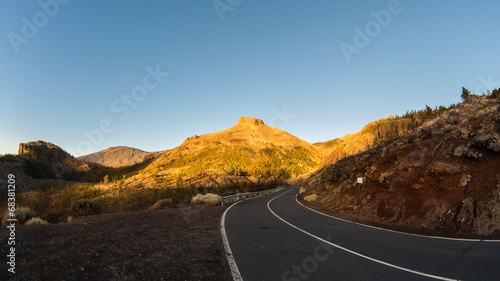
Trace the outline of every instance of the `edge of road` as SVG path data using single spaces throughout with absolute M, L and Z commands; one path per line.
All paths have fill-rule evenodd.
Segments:
M 337 217 L 336 216 L 319 211 L 305 205 L 298 200 L 298 192 L 295 195 L 295 200 L 299 205 L 308 210 L 333 219 L 374 229 L 401 234 L 433 239 L 438 239 L 455 241 L 476 242 L 500 242 L 500 240 L 477 239 L 457 238 L 418 234 L 406 232 L 380 227 L 374 226 Z M 384 265 L 412 273 L 432 278 L 443 280 L 456 280 L 444 277 L 428 274 L 394 265 L 378 260 L 374 259 L 335 244 L 305 231 L 279 217 L 270 207 L 271 202 L 276 199 L 293 190 L 289 189 L 281 194 L 270 199 L 267 203 L 267 207 L 272 214 L 276 217 L 290 226 L 316 239 L 335 247 L 353 254 L 373 261 Z M 225 225 L 225 219 L 228 212 L 232 207 L 242 202 L 262 197 L 262 196 L 274 194 L 284 189 L 282 189 L 275 192 L 251 198 L 231 204 L 224 212 L 221 218 L 220 226 L 223 245 L 226 256 L 230 269 L 233 281 L 243 281 L 243 279 L 237 265 L 228 240 Z
M 267 207 L 270 212 L 277 218 L 291 227 L 317 240 L 327 244 L 336 248 L 367 260 L 399 270 L 418 275 L 438 280 L 451 281 L 458 280 L 454 279 L 436 275 L 430 274 L 415 270 L 403 267 L 380 260 L 367 256 L 363 254 L 350 249 L 346 248 L 310 233 L 291 223 L 282 218 L 273 211 L 270 206 L 271 202 L 280 197 L 291 191 L 289 190 L 277 196 L 276 196 L 267 202 Z
M 235 260 L 228 240 L 225 228 L 225 218 L 228 211 L 234 206 L 244 201 L 239 201 L 229 206 L 222 215 L 220 229 L 221 227 L 221 233 L 224 249 L 230 270 L 232 278 L 235 281 L 243 281 L 242 277 Z
M 303 203 L 298 200 L 298 192 L 295 196 L 296 202 L 303 207 L 311 211 L 333 219 L 354 224 L 374 229 L 386 231 L 396 233 L 415 236 L 420 237 L 436 239 L 448 240 L 455 241 L 478 242 L 500 242 L 500 240 L 485 239 L 475 238 L 458 238 L 448 237 L 433 235 L 429 235 L 419 234 L 408 232 L 400 231 L 387 228 L 375 226 L 354 221 L 342 218 L 316 210 L 303 204 Z
M 226 256 L 233 280 L 236 281 L 243 281 L 243 279 L 237 265 L 228 240 L 227 235 L 225 228 L 225 218 L 228 211 L 234 206 L 242 202 L 259 198 L 266 195 L 270 195 L 285 189 L 280 189 L 271 193 L 259 195 L 260 196 L 250 198 L 231 204 L 224 212 L 221 218 L 220 226 L 223 245 Z

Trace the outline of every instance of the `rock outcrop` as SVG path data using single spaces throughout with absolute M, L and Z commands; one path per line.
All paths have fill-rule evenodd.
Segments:
M 239 117 L 237 125 L 264 125 L 264 122 L 260 119 L 245 117 Z
M 60 161 L 72 157 L 71 155 L 66 152 L 58 146 L 51 143 L 39 140 L 34 142 L 22 143 L 19 146 L 18 155 L 20 156 L 25 155 L 29 155 L 33 158 L 43 155 L 51 160 Z

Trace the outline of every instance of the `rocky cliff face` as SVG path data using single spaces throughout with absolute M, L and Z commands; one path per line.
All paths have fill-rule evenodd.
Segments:
M 469 101 L 427 122 L 421 126 L 388 142 L 356 155 L 339 160 L 324 168 L 308 180 L 302 192 L 303 196 L 317 195 L 317 199 L 314 203 L 335 213 L 363 221 L 419 230 L 481 235 L 500 235 L 500 156 L 499 152 L 500 114 L 499 100 L 486 96 L 472 96 Z M 357 197 L 356 177 L 363 177 L 360 206 L 354 206 Z
M 67 158 L 71 158 L 72 156 L 63 150 L 58 146 L 51 143 L 39 140 L 34 142 L 24 143 L 19 144 L 18 156 L 25 155 L 29 155 L 32 157 L 44 156 L 49 158 L 49 160 L 54 161 L 60 161 Z
M 381 141 L 396 137 L 408 131 L 408 127 L 411 121 L 409 118 L 397 118 L 392 116 L 390 117 L 381 119 L 367 124 L 363 129 L 356 133 L 349 134 L 343 137 L 324 142 L 316 143 L 314 145 L 330 152 L 330 154 L 324 164 L 329 164 L 334 163 L 340 159 L 369 149 Z
M 26 190 L 30 190 L 39 188 L 63 186 L 69 184 L 66 180 L 73 180 L 88 167 L 86 164 L 77 160 L 57 146 L 51 143 L 42 141 L 34 141 L 36 142 L 22 143 L 19 146 L 18 155 L 7 155 L 0 157 L 0 186 L 7 187 L 3 183 L 2 179 L 6 179 L 8 174 L 13 174 L 16 178 L 16 187 L 17 191 Z M 0 188 L 0 192 L 5 192 L 5 189 Z

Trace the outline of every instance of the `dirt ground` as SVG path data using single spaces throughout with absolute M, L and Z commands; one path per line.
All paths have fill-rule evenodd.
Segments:
M 7 256 L 10 247 L 7 242 L 8 230 L 5 225 L 0 228 L 0 280 L 154 280 L 231 280 L 221 244 L 219 220 L 226 207 L 212 207 L 204 205 L 196 205 L 163 210 L 107 214 L 77 218 L 68 223 L 47 225 L 22 225 L 16 227 L 16 263 L 15 274 L 8 273 Z

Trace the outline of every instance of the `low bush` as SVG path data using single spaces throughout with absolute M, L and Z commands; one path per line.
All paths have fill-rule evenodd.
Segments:
M 168 208 L 172 207 L 174 204 L 172 199 L 162 199 L 160 200 L 159 200 L 148 209 L 151 210 L 156 210 Z
M 48 225 L 48 222 L 44 220 L 39 217 L 34 217 L 36 218 L 32 218 L 28 220 L 25 224 L 27 225 L 40 224 Z
M 308 190 L 304 187 L 301 187 L 299 191 L 299 195 L 301 196 Z
M 311 194 L 313 195 L 306 196 L 305 195 L 304 200 L 308 202 L 313 202 L 317 200 L 318 199 L 318 195 L 316 194 Z
M 97 203 L 92 200 L 88 199 L 82 199 L 75 201 L 72 205 L 72 210 L 78 214 L 79 215 L 83 216 L 88 215 L 97 214 L 101 212 L 101 208 L 100 204 Z
M 23 224 L 32 218 L 37 217 L 36 213 L 29 208 L 19 206 L 21 207 L 17 207 L 14 213 L 14 217 L 10 217 L 10 211 L 8 210 L 4 213 L 3 217 L 2 222 L 3 225 L 7 224 L 7 219 L 17 219 L 17 224 Z
M 192 204 L 205 204 L 213 206 L 220 204 L 221 200 L 221 197 L 218 195 L 210 193 L 204 195 L 200 194 L 199 194 L 193 197 L 191 201 Z

